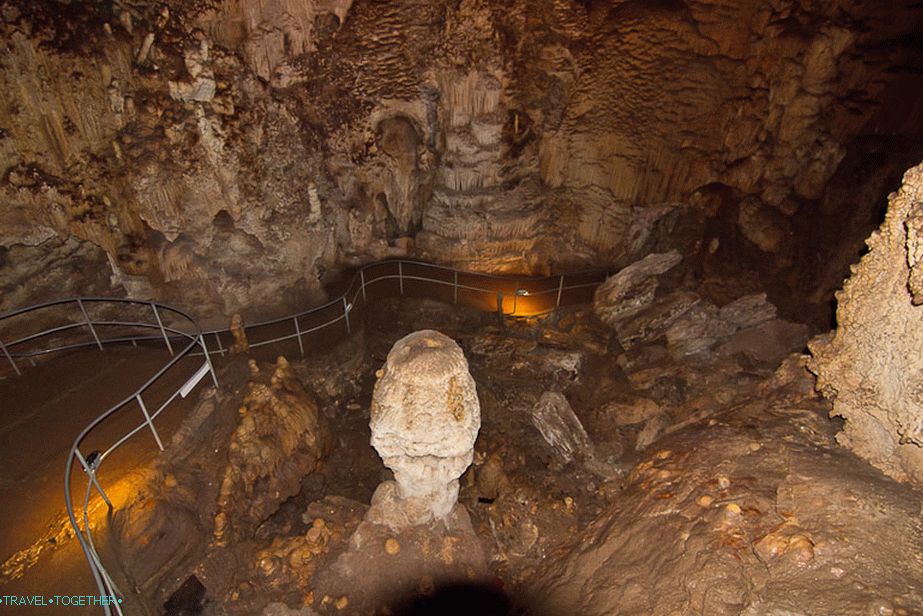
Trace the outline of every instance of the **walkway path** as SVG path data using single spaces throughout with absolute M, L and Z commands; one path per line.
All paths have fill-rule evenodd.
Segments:
M 133 349 L 129 347 L 77 351 L 57 356 L 23 371 L 23 376 L 0 379 L 0 520 L 3 524 L 0 533 L 0 595 L 24 595 L 85 594 L 97 592 L 79 544 L 73 539 L 64 506 L 62 488 L 65 459 L 75 435 L 98 414 L 131 393 L 170 358 L 164 349 L 154 347 Z M 128 471 L 143 466 L 159 453 L 149 431 L 137 434 L 112 456 L 100 471 L 100 480 L 110 487 Z M 166 441 L 192 407 L 192 397 L 169 406 L 157 426 Z M 123 415 L 108 423 L 97 438 L 114 439 L 135 425 L 141 413 L 136 416 Z M 178 371 L 166 374 L 151 392 L 152 400 L 176 389 L 185 380 Z M 99 608 L 21 608 L 21 613 L 99 614 Z M 85 484 L 82 477 L 75 481 L 75 494 L 82 498 Z M 201 360 L 189 360 L 188 373 L 197 368 Z M 0 608 L 0 613 L 14 613 L 18 608 Z M 11 579 L 18 571 L 22 570 L 22 577 Z M 61 548 L 54 545 L 63 539 Z

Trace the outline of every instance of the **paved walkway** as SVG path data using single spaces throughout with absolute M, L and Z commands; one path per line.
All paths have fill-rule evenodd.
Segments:
M 33 367 L 25 365 L 22 376 L 0 379 L 0 571 L 0 595 L 85 595 L 98 593 L 78 542 L 72 537 L 64 503 L 63 490 L 65 460 L 74 438 L 92 419 L 126 397 L 170 359 L 164 348 L 120 348 L 70 352 L 46 360 Z M 116 483 L 125 472 L 142 466 L 159 453 L 151 433 L 143 429 L 104 462 L 99 477 L 104 489 Z M 88 437 L 86 452 L 107 447 L 143 419 L 140 409 L 130 404 Z M 201 365 L 201 357 L 179 362 L 144 395 L 152 412 Z M 197 395 L 170 404 L 156 423 L 165 445 L 176 427 L 190 411 Z M 0 607 L 2 614 L 100 614 L 100 608 L 58 607 Z M 80 511 L 86 483 L 84 474 L 78 468 L 72 476 L 76 511 Z M 20 578 L 11 569 L 22 569 Z

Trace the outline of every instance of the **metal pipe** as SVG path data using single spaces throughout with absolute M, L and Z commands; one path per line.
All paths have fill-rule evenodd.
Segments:
M 219 352 L 219 354 L 224 354 L 224 350 L 221 341 L 220 336 L 218 332 L 214 332 L 214 334 L 217 344 Z
M 403 295 L 404 293 L 403 275 L 402 270 L 402 263 L 400 260 L 398 263 L 398 274 L 400 290 L 400 294 Z
M 364 269 L 360 269 L 360 278 L 362 294 L 364 305 L 367 301 L 366 292 L 365 285 L 366 285 L 364 273 Z
M 97 481 L 95 471 L 97 466 L 89 464 L 78 448 L 76 449 L 75 454 L 89 478 L 89 483 L 97 489 L 104 501 L 110 509 L 114 509 L 112 503 L 105 492 Z
M 174 352 L 162 322 L 159 312 L 155 303 L 151 302 L 150 304 L 153 310 L 156 320 L 161 331 L 165 342 L 168 349 L 171 355 L 174 355 Z
M 201 346 L 212 377 L 213 382 L 216 390 L 221 390 L 215 373 L 205 341 L 204 334 L 199 334 L 199 342 Z
M 158 433 L 157 432 L 150 417 L 142 398 L 139 394 L 135 396 L 141 408 L 142 412 L 149 427 L 153 434 L 158 446 L 161 451 L 164 451 L 164 447 Z
M 20 370 L 5 346 L 0 339 L 0 348 L 3 352 L 9 362 L 12 366 L 17 375 L 21 375 L 22 374 Z
M 297 317 L 293 317 L 293 320 L 297 336 L 298 344 L 303 358 L 305 356 L 304 349 Z
M 94 338 L 99 349 L 102 351 L 103 347 L 94 327 L 86 311 L 81 299 L 78 299 L 77 302 L 89 328 Z
M 351 333 L 351 328 L 349 318 L 349 306 L 347 302 L 345 295 L 342 300 L 343 302 L 344 316 L 347 329 L 347 333 Z
M 564 283 L 564 276 L 563 273 L 560 277 L 559 285 L 557 293 L 556 308 L 560 307 L 562 294 Z
M 70 475 L 72 470 L 74 455 L 76 452 L 76 441 L 71 453 L 68 457 L 65 470 L 65 504 L 70 521 L 76 537 L 90 566 L 91 572 L 97 587 L 101 595 L 107 594 L 107 588 L 102 579 L 96 558 L 86 540 L 74 514 L 70 488 Z M 111 610 L 108 605 L 102 605 L 107 616 L 111 616 Z M 77 442 L 81 439 L 79 436 Z

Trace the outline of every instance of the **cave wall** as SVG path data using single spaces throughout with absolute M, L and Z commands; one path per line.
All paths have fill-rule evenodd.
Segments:
M 919 351 L 923 343 L 923 193 L 923 168 L 923 163 L 907 171 L 901 190 L 890 196 L 886 218 L 882 225 L 867 241 L 869 251 L 853 269 L 852 274 L 837 295 L 837 330 L 810 342 L 812 358 L 808 368 L 817 375 L 817 389 L 834 402 L 831 414 L 845 419 L 843 430 L 837 436 L 838 441 L 893 478 L 923 484 L 923 369 Z
M 622 266 L 654 248 L 695 247 L 721 234 L 701 268 L 708 277 L 745 263 L 794 294 L 822 304 L 876 219 L 878 191 L 905 161 L 899 156 L 879 156 L 867 183 L 840 167 L 858 168 L 894 134 L 919 149 L 920 75 L 913 68 L 920 46 L 914 37 L 922 10 L 909 2 L 881 6 L 846 0 L 483 1 L 219 0 L 99 3 L 7 1 L 0 4 L 4 50 L 0 63 L 0 247 L 1 310 L 56 294 L 32 280 L 35 269 L 63 271 L 75 293 L 109 284 L 109 292 L 165 299 L 205 314 L 271 311 L 319 298 L 327 273 L 342 266 L 407 253 L 473 269 L 535 273 L 594 264 Z M 823 260 L 814 257 L 818 229 L 844 229 L 854 242 Z M 849 185 L 854 199 L 830 199 Z M 830 224 L 801 223 L 807 215 Z

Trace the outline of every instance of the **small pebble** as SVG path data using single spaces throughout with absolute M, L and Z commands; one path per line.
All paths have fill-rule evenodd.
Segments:
M 335 607 L 337 610 L 341 610 L 345 609 L 348 605 L 348 597 L 344 595 L 340 597 L 336 600 Z
M 702 494 L 704 495 L 699 496 L 696 502 L 700 507 L 706 508 L 710 506 L 713 502 L 713 497 L 707 494 Z
M 394 537 L 390 537 L 384 542 L 384 547 L 387 554 L 392 556 L 397 555 L 400 551 L 401 547 L 398 541 Z

